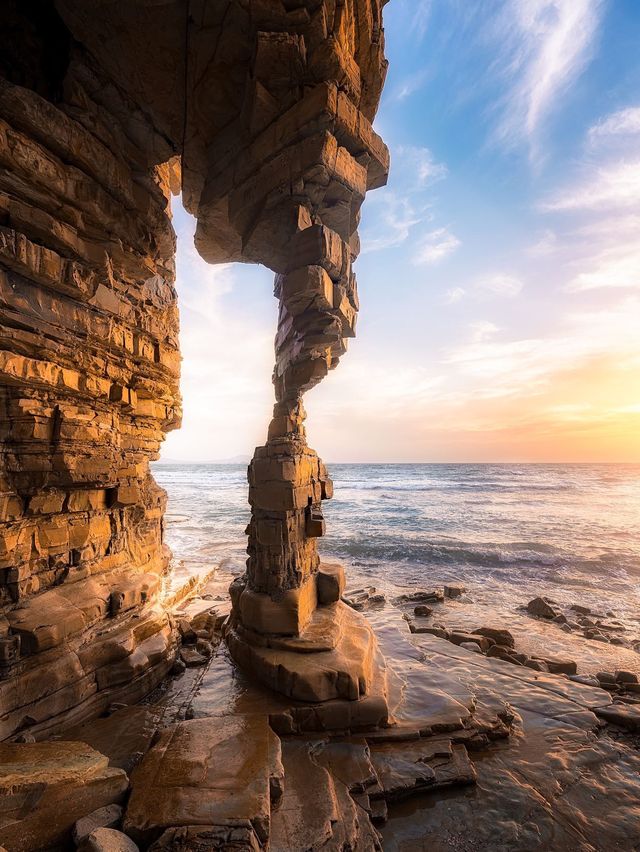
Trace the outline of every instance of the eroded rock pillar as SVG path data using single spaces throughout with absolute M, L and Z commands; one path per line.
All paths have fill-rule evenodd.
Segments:
M 276 273 L 274 292 L 279 301 L 273 380 L 276 400 L 265 445 L 257 448 L 248 471 L 251 511 L 246 575 L 232 584 L 233 616 L 226 638 L 235 661 L 276 690 L 300 702 L 354 702 L 359 709 L 320 712 L 313 724 L 316 728 L 382 724 L 387 714 L 382 665 L 369 623 L 340 602 L 345 581 L 342 566 L 321 564 L 316 540 L 326 532 L 321 502 L 332 496 L 333 486 L 323 462 L 305 442 L 303 395 L 335 368 L 355 331 L 359 303 L 352 265 L 359 250 L 357 227 L 360 207 L 368 187 L 380 185 L 386 176 L 387 150 L 351 97 L 334 84 L 323 82 L 307 91 L 264 133 L 283 147 L 279 156 L 261 165 L 256 174 L 232 194 L 227 208 L 236 212 L 238 226 L 247 225 L 243 253 L 261 257 Z M 282 45 L 282 35 L 270 41 L 264 33 L 258 34 L 258 47 Z M 260 136 L 251 147 L 261 151 Z
M 306 442 L 302 395 L 321 380 L 337 363 L 346 346 L 346 338 L 354 335 L 357 304 L 355 279 L 350 269 L 350 252 L 338 235 L 321 225 L 313 225 L 300 232 L 292 242 L 288 271 L 276 276 L 275 294 L 279 301 L 278 330 L 275 343 L 276 361 L 273 376 L 276 400 L 265 446 L 257 448 L 249 470 L 249 496 L 252 512 L 249 534 L 247 588 L 257 594 L 297 601 L 296 618 L 291 617 L 294 610 L 284 609 L 282 624 L 275 624 L 271 606 L 269 628 L 273 632 L 301 632 L 307 624 L 317 603 L 315 576 L 320 563 L 315 540 L 326 532 L 321 503 L 332 496 L 333 486 L 324 464 Z M 335 282 L 326 267 L 333 271 Z M 252 602 L 260 599 L 251 594 Z

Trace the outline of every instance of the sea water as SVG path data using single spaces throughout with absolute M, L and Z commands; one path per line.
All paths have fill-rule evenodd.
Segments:
M 323 504 L 328 535 L 319 542 L 323 557 L 342 560 L 349 574 L 389 593 L 396 589 L 423 588 L 461 580 L 478 600 L 490 603 L 495 610 L 512 610 L 538 594 L 546 595 L 565 605 L 575 602 L 613 610 L 637 632 L 640 621 L 640 465 L 610 464 L 329 464 L 336 496 Z M 167 490 L 166 542 L 188 571 L 218 564 L 235 573 L 243 572 L 248 518 L 246 465 L 184 465 L 156 463 L 152 470 L 159 484 Z

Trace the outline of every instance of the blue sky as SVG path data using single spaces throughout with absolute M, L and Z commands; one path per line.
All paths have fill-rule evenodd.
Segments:
M 336 371 L 306 397 L 309 442 L 329 461 L 469 461 L 640 460 L 640 51 L 640 1 L 626 0 L 392 0 L 384 9 L 389 72 L 376 126 L 391 149 L 392 169 L 388 186 L 367 195 L 361 225 L 362 254 L 356 264 L 361 300 L 358 334 Z M 276 317 L 270 272 L 256 267 L 206 267 L 192 248 L 193 222 L 178 208 L 174 220 L 179 239 L 178 282 L 182 324 L 184 427 L 169 437 L 162 456 L 184 460 L 211 460 L 249 453 L 263 441 L 273 399 L 270 380 Z

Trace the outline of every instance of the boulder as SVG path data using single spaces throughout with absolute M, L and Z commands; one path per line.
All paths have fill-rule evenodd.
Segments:
M 83 817 L 75 823 L 72 834 L 73 840 L 77 845 L 97 829 L 102 828 L 107 828 L 111 829 L 119 827 L 122 817 L 123 810 L 118 804 L 113 804 L 98 809 Z
M 75 823 L 83 817 L 107 805 L 121 801 L 128 787 L 128 778 L 123 770 L 110 767 L 108 758 L 82 742 L 55 741 L 24 744 L 0 743 L 0 844 L 13 852 L 32 852 L 68 842 Z
M 259 842 L 249 821 L 235 825 L 213 826 L 192 826 L 167 829 L 155 843 L 149 848 L 148 852 L 223 852 L 260 852 L 264 848 Z
M 417 605 L 414 609 L 414 615 L 421 617 L 426 617 L 430 616 L 433 612 L 432 608 L 426 605 Z
M 413 742 L 380 744 L 371 747 L 371 762 L 379 781 L 379 790 L 370 794 L 372 800 L 383 798 L 389 802 L 445 786 L 474 784 L 476 780 L 476 772 L 464 745 L 454 745 L 446 738 L 432 740 L 428 738 Z
M 281 787 L 283 774 L 280 741 L 270 728 L 267 716 L 234 714 L 230 716 L 200 718 L 182 722 L 162 731 L 157 742 L 132 774 L 132 790 L 124 820 L 124 831 L 145 847 L 159 838 L 165 830 L 172 827 L 237 825 L 249 820 L 262 843 L 266 843 L 269 834 L 271 799 Z
M 78 852 L 139 852 L 139 847 L 125 834 L 119 831 L 107 827 L 103 828 L 98 828 L 91 833 L 82 841 L 78 847 Z
M 621 670 L 617 670 L 615 673 L 615 679 L 617 683 L 626 684 L 638 684 L 638 676 L 634 673 L 629 671 Z
M 513 635 L 507 630 L 503 628 L 482 627 L 473 631 L 474 634 L 484 636 L 494 641 L 498 645 L 510 648 L 515 648 L 515 641 Z
M 189 668 L 201 666 L 207 664 L 207 657 L 203 655 L 198 651 L 190 646 L 187 646 L 180 649 L 180 659 L 188 669 Z
M 549 600 L 544 597 L 536 597 L 527 604 L 527 610 L 530 614 L 540 618 L 552 620 L 559 614 L 558 610 L 554 608 Z
M 457 645 L 462 645 L 462 643 L 475 643 L 482 651 L 486 651 L 495 643 L 494 640 L 482 635 L 473 634 L 464 632 L 465 631 L 452 630 L 448 640 Z
M 635 733 L 640 731 L 640 711 L 637 707 L 624 704 L 611 704 L 604 707 L 594 708 L 593 712 L 599 717 L 605 721 L 616 726 L 625 728 Z
M 343 566 L 337 563 L 321 563 L 316 576 L 316 582 L 318 605 L 324 605 L 336 602 L 341 598 L 344 592 L 346 583 L 345 574 Z
M 463 584 L 459 583 L 452 583 L 444 586 L 444 596 L 451 599 L 457 598 L 462 596 L 467 590 Z
M 488 657 L 494 657 L 500 659 L 502 659 L 517 665 L 521 665 L 520 661 L 513 655 L 513 650 L 510 646 L 496 644 L 489 648 L 486 653 Z
M 425 634 L 433 635 L 434 636 L 445 639 L 449 639 L 450 633 L 446 628 L 437 626 L 430 626 L 426 627 L 418 626 L 410 622 L 410 629 L 412 633 Z
M 178 622 L 178 630 L 184 645 L 195 645 L 197 637 L 190 621 L 185 618 L 181 618 Z
M 129 774 L 149 748 L 156 735 L 162 715 L 156 708 L 139 705 L 120 710 L 107 717 L 95 719 L 69 729 L 66 733 L 67 738 L 85 743 L 108 758 L 110 767 L 117 767 Z
M 601 685 L 599 681 L 595 676 L 591 675 L 569 675 L 569 679 L 574 682 L 579 683 L 586 686 L 595 687 L 600 687 Z
M 206 658 L 210 658 L 213 653 L 213 648 L 212 644 L 208 639 L 204 638 L 198 638 L 196 645 L 196 651 L 202 656 Z
M 546 663 L 549 673 L 562 673 L 570 675 L 575 675 L 577 672 L 577 665 L 575 661 L 568 659 L 553 657 L 536 657 L 534 658 Z
M 548 666 L 544 661 L 530 658 L 524 661 L 524 666 L 531 669 L 535 671 L 544 672 L 548 672 L 549 670 Z
M 444 592 L 437 589 L 417 591 L 400 595 L 395 601 L 397 603 L 441 603 L 444 599 Z
M 610 641 L 608 636 L 604 633 L 598 628 L 589 628 L 584 630 L 584 634 L 585 638 L 593 640 L 607 643 Z

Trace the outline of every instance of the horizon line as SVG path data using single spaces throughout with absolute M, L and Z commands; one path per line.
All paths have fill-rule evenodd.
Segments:
M 436 461 L 326 461 L 325 465 L 360 465 L 364 466 L 381 465 L 519 465 L 629 465 L 640 466 L 640 460 L 624 461 L 619 460 L 609 461 L 524 461 L 517 460 L 511 461 L 447 461 L 439 460 Z M 184 461 L 173 459 L 163 460 L 159 459 L 151 462 L 153 464 L 180 465 L 212 465 L 241 466 L 248 465 L 251 459 L 246 462 L 241 461 L 209 460 Z

